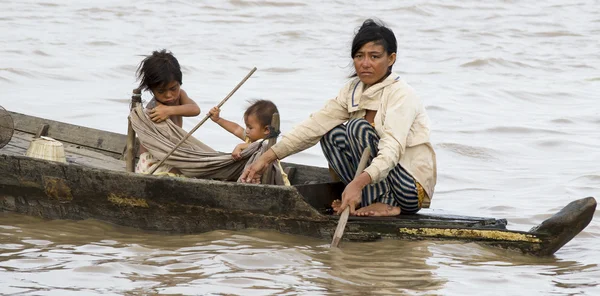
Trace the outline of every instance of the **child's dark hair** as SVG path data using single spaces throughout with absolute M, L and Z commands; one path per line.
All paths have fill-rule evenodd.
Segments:
M 272 117 L 274 113 L 279 113 L 277 108 L 275 104 L 271 101 L 267 100 L 254 100 L 248 102 L 252 104 L 247 108 L 244 114 L 244 118 L 246 118 L 250 115 L 256 116 L 259 122 L 263 126 L 270 126 L 271 124 Z
M 182 74 L 178 60 L 174 56 L 173 54 L 165 49 L 159 51 L 155 51 L 144 59 L 139 65 L 136 74 L 137 78 L 140 82 L 139 87 L 143 90 L 151 90 L 161 86 L 165 86 L 172 81 L 177 81 L 181 86 L 182 82 Z

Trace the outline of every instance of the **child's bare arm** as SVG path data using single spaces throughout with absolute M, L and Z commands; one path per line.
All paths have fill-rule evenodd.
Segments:
M 180 97 L 180 105 L 165 105 L 156 100 L 156 107 L 151 109 L 150 114 L 151 119 L 155 122 L 161 122 L 166 120 L 172 116 L 196 116 L 200 113 L 200 109 L 197 105 L 192 99 L 188 97 L 185 91 L 181 90 Z M 181 127 L 181 119 L 177 120 L 179 126 Z
M 232 157 L 236 160 L 242 159 L 241 158 L 241 152 L 247 148 L 251 144 L 247 143 L 242 143 L 237 145 L 232 153 Z
M 172 111 L 171 116 L 178 116 L 176 115 L 183 116 L 196 116 L 200 114 L 200 109 L 198 105 L 191 99 L 182 88 L 180 91 L 180 105 L 170 106 Z
M 230 121 L 220 117 L 220 110 L 219 108 L 215 106 L 209 111 L 208 115 L 210 115 L 211 120 L 212 120 L 226 130 L 236 136 L 242 140 L 245 140 L 243 136 L 244 136 L 244 130 L 241 126 L 236 123 Z

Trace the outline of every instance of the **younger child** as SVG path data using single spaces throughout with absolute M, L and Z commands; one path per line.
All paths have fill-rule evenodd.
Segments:
M 182 74 L 178 60 L 172 54 L 164 49 L 160 51 L 155 51 L 141 62 L 136 73 L 137 77 L 140 82 L 139 86 L 142 90 L 148 90 L 152 92 L 154 98 L 145 106 L 149 111 L 150 117 L 152 121 L 158 123 L 170 119 L 181 128 L 183 124 L 182 117 L 196 116 L 200 113 L 200 109 L 196 103 L 190 98 L 184 90 L 180 88 L 182 84 Z M 153 165 L 159 162 L 141 145 L 139 161 L 136 167 L 136 173 L 149 173 Z M 168 173 L 181 174 L 178 170 L 169 165 L 163 164 L 154 174 L 163 174 Z
M 220 109 L 215 106 L 209 111 L 210 119 L 226 130 L 244 141 L 244 143 L 238 144 L 232 153 L 232 157 L 238 161 L 241 157 L 241 152 L 245 149 L 252 143 L 259 140 L 266 139 L 270 134 L 270 130 L 271 120 L 274 113 L 278 113 L 278 109 L 274 103 L 268 100 L 255 100 L 247 109 L 244 114 L 245 129 L 236 123 L 230 121 L 220 117 Z M 279 162 L 278 164 L 280 168 L 285 185 L 290 187 L 290 183 Z

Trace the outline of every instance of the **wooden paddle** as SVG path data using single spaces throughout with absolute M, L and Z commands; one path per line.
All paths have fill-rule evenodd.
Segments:
M 209 113 L 180 141 L 156 166 L 148 173 L 151 175 L 165 162 L 180 145 L 184 142 L 203 124 L 210 118 Z M 219 108 L 239 89 L 246 80 L 250 78 L 250 77 L 257 69 L 255 66 L 238 84 L 217 106 Z
M 346 226 L 350 211 L 350 207 L 348 205 L 344 210 L 341 215 L 335 232 L 331 244 L 332 248 L 338 247 L 339 242 L 340 242 L 344 232 Z M 357 169 L 355 175 L 354 179 L 358 178 L 358 177 L 363 171 L 365 169 L 371 153 L 369 146 L 363 152 Z

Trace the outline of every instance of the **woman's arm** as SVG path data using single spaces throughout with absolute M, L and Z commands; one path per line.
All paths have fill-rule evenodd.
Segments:
M 382 106 L 378 112 L 383 112 L 383 133 L 380 137 L 377 156 L 373 159 L 370 166 L 365 169 L 361 174 L 347 185 L 342 195 L 342 201 L 337 214 L 340 214 L 348 205 L 350 208 L 350 214 L 354 214 L 356 207 L 361 201 L 363 188 L 372 183 L 377 183 L 386 178 L 389 172 L 397 165 L 402 154 L 404 154 L 406 143 L 410 129 L 417 115 L 417 110 L 419 102 L 414 93 L 401 93 L 396 91 L 382 102 Z
M 289 132 L 283 135 L 281 141 L 275 144 L 272 148 L 278 159 L 281 159 L 309 148 L 318 143 L 322 136 L 337 126 L 348 120 L 350 117 L 347 107 L 345 96 L 339 96 L 328 101 L 322 109 L 310 115 L 310 117 Z
M 364 170 L 371 176 L 371 183 L 377 183 L 386 178 L 389 172 L 398 164 L 401 157 L 405 152 L 407 139 L 412 125 L 418 113 L 419 101 L 415 93 L 411 91 L 407 92 L 401 90 L 397 90 L 388 96 L 382 105 L 384 119 L 382 128 L 383 132 L 380 136 L 380 140 L 378 146 L 378 153 L 369 166 Z

